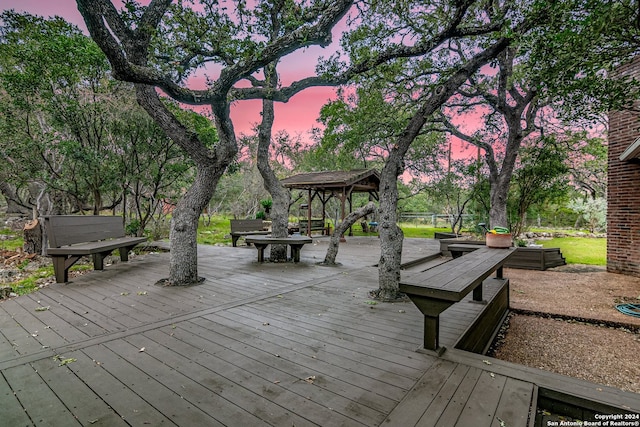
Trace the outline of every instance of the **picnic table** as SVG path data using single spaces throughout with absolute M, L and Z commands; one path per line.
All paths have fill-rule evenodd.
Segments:
M 258 262 L 264 262 L 264 249 L 270 244 L 285 244 L 291 246 L 291 256 L 294 262 L 300 262 L 300 252 L 303 246 L 308 243 L 312 243 L 312 238 L 306 236 L 294 235 L 287 237 L 279 238 L 268 235 L 250 235 L 245 238 L 245 241 L 254 245 L 258 251 Z

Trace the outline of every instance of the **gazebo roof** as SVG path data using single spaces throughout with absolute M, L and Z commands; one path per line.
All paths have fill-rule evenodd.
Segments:
M 350 187 L 352 192 L 378 192 L 380 181 L 380 174 L 374 169 L 359 169 L 361 170 L 339 171 L 327 171 L 297 174 L 280 181 L 285 188 L 300 189 L 327 190 L 335 190 Z

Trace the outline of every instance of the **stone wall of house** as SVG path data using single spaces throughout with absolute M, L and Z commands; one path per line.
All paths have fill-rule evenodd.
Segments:
M 608 159 L 608 179 L 607 252 L 607 269 L 611 272 L 640 276 L 640 160 L 636 159 L 632 161 L 621 161 L 620 156 L 640 135 L 640 114 L 636 112 L 623 111 L 609 113 Z M 630 75 L 640 79 L 640 57 L 617 70 L 619 74 Z

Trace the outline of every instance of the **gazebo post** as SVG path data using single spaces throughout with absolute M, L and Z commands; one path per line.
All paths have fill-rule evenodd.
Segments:
M 349 210 L 350 215 L 353 211 L 352 194 L 353 194 L 351 190 L 350 190 L 348 194 Z M 353 230 L 351 226 L 349 229 L 349 236 L 353 237 Z
M 308 193 L 308 198 L 307 219 L 307 236 L 311 238 L 311 228 L 312 210 L 312 206 L 311 208 L 312 202 L 312 190 L 313 189 L 309 188 Z
M 321 197 L 322 205 L 322 215 L 323 227 L 326 227 L 326 204 L 330 198 L 330 196 L 328 200 L 326 197 L 326 191 L 324 188 L 322 191 L 322 199 Z M 330 235 L 329 229 L 327 229 L 327 235 Z

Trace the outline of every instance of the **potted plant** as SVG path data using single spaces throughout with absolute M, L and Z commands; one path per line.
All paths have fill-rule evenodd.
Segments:
M 494 248 L 507 248 L 512 246 L 512 236 L 509 230 L 504 227 L 497 226 L 489 230 L 486 234 L 486 243 L 487 247 Z

